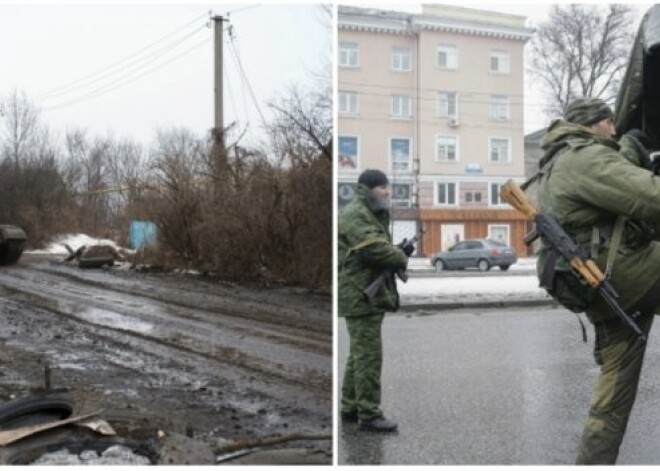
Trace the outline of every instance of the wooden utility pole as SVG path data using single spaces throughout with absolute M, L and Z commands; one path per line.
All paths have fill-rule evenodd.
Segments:
M 223 26 L 228 20 L 221 16 L 216 15 L 211 18 L 214 23 L 214 125 L 212 135 L 214 144 L 213 151 L 216 168 L 216 178 L 220 179 L 223 172 L 227 167 L 228 164 L 225 145 L 223 108 L 223 94 L 224 90 L 223 83 Z
M 222 132 L 223 128 L 223 41 L 223 24 L 226 20 L 221 16 L 213 16 L 212 19 L 214 22 L 214 128 L 216 132 Z

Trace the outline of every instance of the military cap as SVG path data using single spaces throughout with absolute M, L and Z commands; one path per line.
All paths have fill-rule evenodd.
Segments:
M 383 185 L 388 185 L 389 181 L 386 175 L 382 171 L 373 169 L 367 169 L 361 173 L 358 179 L 358 183 L 363 184 L 370 189 Z
M 585 97 L 579 98 L 570 103 L 565 112 L 564 117 L 565 121 L 585 126 L 589 126 L 599 122 L 604 119 L 613 117 L 613 111 L 602 99 Z

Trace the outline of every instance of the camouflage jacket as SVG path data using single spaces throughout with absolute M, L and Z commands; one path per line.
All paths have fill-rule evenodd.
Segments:
M 567 143 L 564 149 L 556 154 L 551 166 L 542 160 L 541 164 L 545 169 L 539 183 L 539 202 L 541 211 L 552 213 L 568 233 L 590 253 L 595 253 L 596 264 L 605 272 L 610 240 L 601 236 L 608 231 L 602 231 L 597 245 L 592 242 L 594 225 L 602 229 L 613 226 L 619 214 L 638 224 L 626 224 L 621 245 L 614 261 L 610 281 L 621 297 L 623 308 L 628 309 L 641 299 L 660 277 L 660 244 L 654 241 L 660 234 L 660 178 L 638 164 L 644 160 L 636 156 L 634 147 L 626 135 L 618 142 L 596 136 L 582 126 L 558 120 L 552 123 L 542 142 L 542 147 L 547 150 L 561 142 Z M 615 316 L 600 298 L 596 298 L 587 313 L 592 321 Z M 640 235 L 640 223 L 643 228 Z
M 388 229 L 389 221 L 389 211 L 372 212 L 367 199 L 368 188 L 360 184 L 357 189 L 355 199 L 345 207 L 339 217 L 338 226 L 338 308 L 339 316 L 354 317 L 377 313 L 394 311 L 398 309 L 398 295 L 394 277 L 381 287 L 376 296 L 374 306 L 371 306 L 362 291 L 379 276 L 384 269 L 405 269 L 407 265 L 407 258 L 402 249 L 392 244 Z

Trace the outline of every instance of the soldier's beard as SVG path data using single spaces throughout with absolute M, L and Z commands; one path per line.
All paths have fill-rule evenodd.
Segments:
M 379 198 L 372 193 L 374 192 L 369 192 L 366 196 L 366 200 L 368 205 L 372 212 L 376 213 L 389 210 L 390 203 L 389 198 Z

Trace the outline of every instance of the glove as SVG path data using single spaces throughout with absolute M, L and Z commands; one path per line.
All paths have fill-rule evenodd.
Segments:
M 654 153 L 653 154 L 651 159 L 650 168 L 651 166 L 651 171 L 656 175 L 660 175 L 660 154 Z
M 410 244 L 408 244 L 404 242 L 402 245 L 402 249 L 407 257 L 410 257 L 414 251 L 415 249 L 414 245 Z
M 647 150 L 651 149 L 652 144 L 650 139 L 648 135 L 644 131 L 637 129 L 630 129 L 626 134 L 638 140 Z

